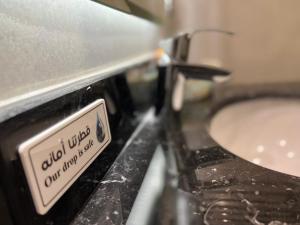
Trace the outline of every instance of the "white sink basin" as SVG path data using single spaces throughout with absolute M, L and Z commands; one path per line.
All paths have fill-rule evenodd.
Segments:
M 300 100 L 295 99 L 275 98 L 262 98 L 260 99 L 240 102 L 228 106 L 219 111 L 214 117 L 211 122 L 210 129 L 210 134 L 217 143 L 234 154 L 246 160 L 267 168 L 284 173 L 300 177 Z

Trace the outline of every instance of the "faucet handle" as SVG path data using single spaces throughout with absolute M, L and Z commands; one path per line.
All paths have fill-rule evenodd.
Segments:
M 208 80 L 212 80 L 214 76 L 227 76 L 231 74 L 231 72 L 223 68 L 221 68 L 209 65 L 196 65 L 184 62 L 172 62 L 172 66 L 179 72 L 183 74 L 186 78 L 199 79 Z

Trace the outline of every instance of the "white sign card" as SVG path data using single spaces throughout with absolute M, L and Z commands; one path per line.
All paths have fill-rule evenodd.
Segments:
M 39 214 L 45 214 L 66 191 L 105 148 L 111 142 L 111 137 L 105 102 L 103 99 L 99 99 L 77 112 L 44 131 L 21 144 L 19 148 L 19 153 L 36 209 Z

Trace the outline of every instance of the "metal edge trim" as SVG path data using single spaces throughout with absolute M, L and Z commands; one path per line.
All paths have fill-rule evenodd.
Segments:
M 0 122 L 2 122 L 30 109 L 31 109 L 44 103 L 72 92 L 84 87 L 90 85 L 95 82 L 102 80 L 121 72 L 130 67 L 141 64 L 145 62 L 150 61 L 155 59 L 155 55 L 154 51 L 153 51 L 125 61 L 121 62 L 116 65 L 107 66 L 106 68 L 87 73 L 87 74 L 67 81 L 44 88 L 39 89 L 25 94 L 10 98 L 6 100 L 0 102 Z

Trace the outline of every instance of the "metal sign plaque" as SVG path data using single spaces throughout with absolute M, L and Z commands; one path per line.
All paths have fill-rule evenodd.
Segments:
M 39 214 L 45 214 L 54 204 L 67 190 L 105 148 L 111 142 L 111 137 L 108 119 L 104 99 L 99 99 L 72 115 L 23 143 L 19 146 L 19 153 L 30 189 L 36 209 Z

